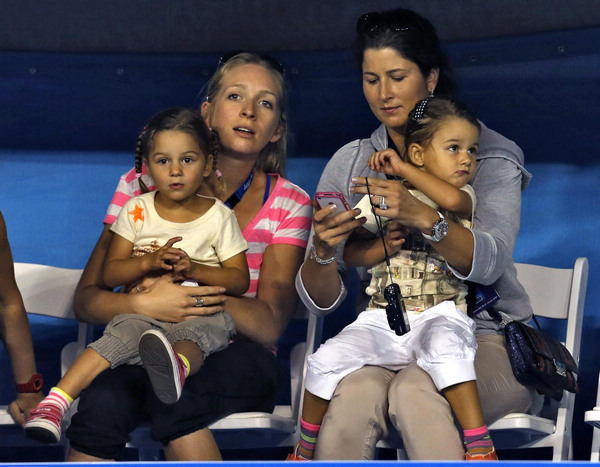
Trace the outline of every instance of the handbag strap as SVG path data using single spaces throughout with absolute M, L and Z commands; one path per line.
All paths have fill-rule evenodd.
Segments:
M 502 317 L 502 316 L 499 311 L 498 311 L 494 309 L 489 309 L 487 310 L 486 310 L 491 317 L 498 322 L 506 324 L 506 322 Z M 532 318 L 538 329 L 541 330 L 541 327 L 534 313 L 532 313 Z M 512 318 L 507 322 L 513 321 Z

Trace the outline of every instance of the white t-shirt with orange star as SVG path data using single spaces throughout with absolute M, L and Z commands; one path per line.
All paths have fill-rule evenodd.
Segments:
M 194 262 L 210 266 L 217 267 L 224 261 L 248 249 L 248 245 L 241 232 L 233 211 L 225 205 L 219 199 L 204 197 L 215 201 L 212 207 L 203 215 L 193 221 L 185 223 L 177 223 L 166 220 L 160 217 L 155 208 L 154 203 L 156 192 L 149 192 L 131 199 L 123 206 L 116 220 L 111 226 L 110 230 L 134 244 L 132 256 L 139 256 L 156 251 L 174 237 L 183 237 L 181 241 L 174 244 L 174 248 L 182 248 Z

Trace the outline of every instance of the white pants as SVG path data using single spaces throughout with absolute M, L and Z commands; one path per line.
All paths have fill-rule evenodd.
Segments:
M 474 360 L 477 344 L 474 336 L 475 322 L 456 308 L 453 302 L 445 301 L 421 313 L 409 316 L 411 331 L 402 336 L 398 336 L 389 328 L 385 309 L 368 309 L 360 313 L 356 321 L 347 326 L 336 336 L 328 340 L 312 355 L 308 359 L 308 370 L 306 380 L 306 389 L 313 394 L 329 401 L 338 384 L 344 377 L 366 365 L 380 366 L 396 371 L 404 368 L 414 361 L 430 375 L 439 390 L 461 382 L 475 380 Z

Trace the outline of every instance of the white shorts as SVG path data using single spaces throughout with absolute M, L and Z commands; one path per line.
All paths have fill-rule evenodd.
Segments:
M 330 400 L 338 384 L 344 377 L 366 365 L 380 366 L 396 371 L 404 368 L 414 361 L 431 376 L 437 388 L 442 389 L 461 382 L 475 380 L 474 358 L 477 347 L 474 332 L 476 326 L 474 321 L 456 308 L 454 302 L 445 301 L 418 314 L 414 314 L 409 317 L 411 330 L 403 336 L 398 336 L 389 328 L 385 309 L 368 309 L 359 314 L 356 321 L 347 326 L 336 336 L 328 340 L 312 355 L 308 359 L 308 370 L 306 380 L 306 389 L 313 394 L 326 400 Z

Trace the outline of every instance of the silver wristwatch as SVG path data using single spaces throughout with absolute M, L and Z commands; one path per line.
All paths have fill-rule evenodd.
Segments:
M 440 212 L 438 210 L 439 219 L 435 222 L 432 228 L 432 235 L 428 235 L 423 233 L 423 237 L 433 242 L 439 242 L 446 238 L 448 231 L 448 223 Z

